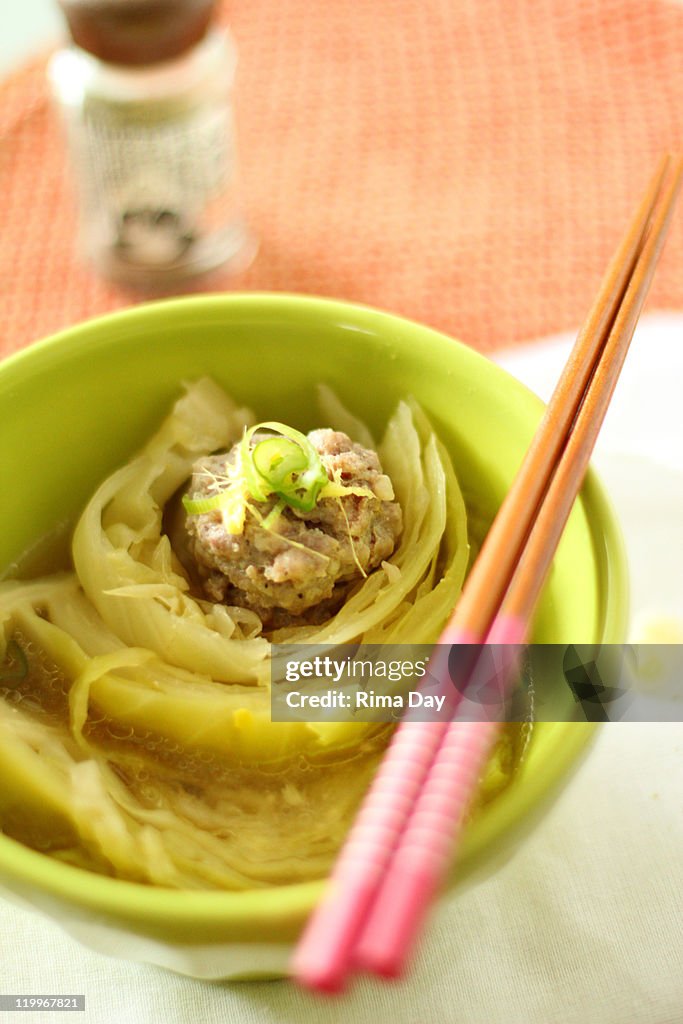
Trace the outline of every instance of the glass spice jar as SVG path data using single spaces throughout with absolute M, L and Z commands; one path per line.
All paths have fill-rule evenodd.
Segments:
M 74 44 L 55 53 L 48 68 L 51 85 L 65 120 L 80 209 L 81 248 L 105 276 L 124 283 L 162 290 L 183 280 L 222 267 L 235 272 L 245 269 L 255 255 L 256 242 L 246 222 L 239 193 L 231 98 L 236 62 L 235 48 L 228 31 L 212 22 L 216 0 L 60 0 Z

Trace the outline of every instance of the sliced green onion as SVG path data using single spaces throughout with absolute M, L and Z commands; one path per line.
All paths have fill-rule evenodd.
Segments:
M 239 453 L 240 457 L 240 468 L 250 494 L 255 501 L 266 501 L 268 496 L 263 487 L 263 480 L 257 470 L 253 462 L 250 446 L 251 438 L 258 427 L 253 427 L 244 432 L 240 445 Z
M 239 533 L 243 530 L 245 502 L 248 497 L 257 502 L 266 502 L 272 495 L 278 499 L 261 524 L 269 530 L 277 520 L 286 506 L 305 513 L 312 511 L 320 497 L 338 500 L 348 494 L 369 498 L 376 497 L 370 488 L 343 484 L 338 476 L 331 480 L 317 450 L 306 435 L 280 422 L 267 421 L 251 427 L 245 431 L 239 445 L 237 475 L 227 487 L 208 497 L 190 498 L 187 494 L 182 498 L 187 514 L 198 515 L 217 510 L 222 511 L 224 524 L 229 533 Z M 276 436 L 269 436 L 252 444 L 253 437 L 260 431 L 271 431 Z
M 221 511 L 223 524 L 228 534 L 242 534 L 245 516 L 245 496 L 242 486 L 238 483 L 232 483 L 228 487 L 213 495 L 205 498 L 192 499 L 186 495 L 182 496 L 183 505 L 187 513 L 193 515 L 198 515 L 217 510 Z
M 306 513 L 314 508 L 321 489 L 329 482 L 327 473 L 318 453 L 308 438 L 297 430 L 277 421 L 268 421 L 256 425 L 245 432 L 240 445 L 242 469 L 251 496 L 257 501 L 265 501 L 271 495 L 275 495 L 291 507 Z M 255 433 L 264 430 L 274 431 L 282 436 L 264 439 L 251 449 L 250 442 Z
M 291 482 L 292 473 L 306 470 L 309 464 L 307 455 L 297 443 L 285 437 L 272 437 L 257 443 L 251 454 L 255 468 L 262 478 L 275 487 L 286 485 Z
M 271 529 L 274 524 L 280 516 L 285 506 L 285 502 L 284 499 L 280 499 L 273 507 L 266 517 L 260 522 L 263 529 L 267 530 Z
M 193 515 L 203 514 L 218 509 L 224 508 L 231 500 L 232 487 L 228 487 L 209 497 L 205 497 L 196 499 L 192 499 L 187 495 L 183 495 L 182 502 L 186 512 Z

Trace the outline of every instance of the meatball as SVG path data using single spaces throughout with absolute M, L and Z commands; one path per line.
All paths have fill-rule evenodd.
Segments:
M 377 453 L 351 441 L 345 433 L 319 428 L 308 435 L 329 476 L 347 486 L 362 487 L 372 491 L 372 497 L 348 493 L 339 498 L 320 497 L 310 513 L 286 507 L 267 530 L 261 524 L 277 501 L 274 495 L 265 502 L 251 503 L 258 515 L 247 506 L 242 533 L 227 532 L 220 509 L 187 517 L 188 543 L 204 593 L 210 600 L 246 607 L 257 612 L 267 627 L 290 623 L 320 621 L 336 611 L 352 585 L 392 555 L 402 528 L 402 515 L 389 478 L 383 473 Z M 195 464 L 189 493 L 193 499 L 216 494 L 216 480 L 226 475 L 237 460 L 237 444 L 229 452 L 205 457 Z

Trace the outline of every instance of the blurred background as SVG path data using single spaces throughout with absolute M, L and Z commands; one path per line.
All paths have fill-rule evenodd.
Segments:
M 26 0 L 20 5 L 16 5 L 13 10 L 3 7 L 3 23 L 0 35 L 0 58 L 3 74 L 17 67 L 23 59 L 32 54 L 43 45 L 47 45 L 59 37 L 63 27 L 63 22 L 52 0 Z
M 672 0 L 544 0 L 540 2 L 397 0 L 390 5 L 332 2 L 312 6 L 297 0 L 222 5 L 239 53 L 235 102 L 244 209 L 261 246 L 256 261 L 239 279 L 220 275 L 198 287 L 265 289 L 311 292 L 370 303 L 433 325 L 484 351 L 576 327 L 585 312 L 616 241 L 662 150 L 682 145 L 683 133 L 683 7 Z M 75 252 L 74 185 L 55 112 L 49 104 L 41 59 L 20 71 L 21 58 L 57 37 L 62 23 L 51 0 L 30 0 L 1 10 L 3 68 L 15 70 L 3 89 L 1 189 L 6 198 L 0 271 L 6 320 L 3 343 L 5 352 L 76 320 L 131 301 L 131 297 L 85 268 Z M 680 308 L 683 303 L 683 226 L 678 218 L 654 285 L 648 308 Z

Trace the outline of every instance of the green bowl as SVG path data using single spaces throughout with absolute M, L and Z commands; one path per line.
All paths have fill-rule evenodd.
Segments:
M 450 452 L 473 516 L 484 524 L 495 514 L 543 411 L 540 401 L 501 369 L 466 347 L 425 327 L 371 309 L 309 297 L 256 294 L 189 298 L 148 304 L 81 324 L 33 346 L 0 364 L 0 445 L 4 461 L 3 528 L 0 532 L 0 568 L 8 566 L 57 524 L 73 522 L 97 483 L 132 454 L 157 425 L 177 395 L 181 381 L 211 374 L 236 399 L 253 407 L 259 419 L 279 419 L 307 429 L 315 425 L 314 385 L 326 381 L 378 434 L 399 398 L 411 393 L 421 403 Z M 95 949 L 202 977 L 245 977 L 284 972 L 291 944 L 322 891 L 322 883 L 297 884 L 241 893 L 174 892 L 98 876 L 58 862 L 0 835 L 0 882 L 7 895 L 54 916 L 71 934 Z M 625 561 L 616 520 L 594 475 L 590 472 L 564 535 L 535 620 L 534 639 L 547 643 L 619 642 L 624 640 L 627 606 Z M 510 852 L 578 762 L 593 734 L 592 724 L 569 722 L 538 724 L 524 765 L 511 785 L 468 826 L 452 884 L 491 868 Z

